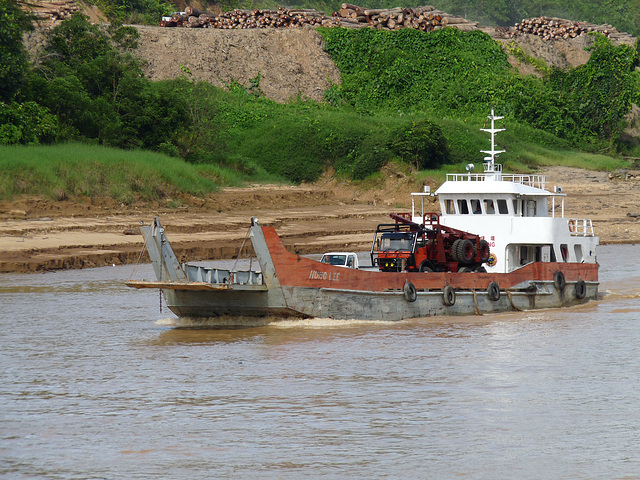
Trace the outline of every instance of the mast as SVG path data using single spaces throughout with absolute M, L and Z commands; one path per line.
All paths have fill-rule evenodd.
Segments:
M 505 118 L 504 117 L 494 115 L 494 108 L 491 108 L 491 114 L 487 117 L 491 122 L 491 129 L 482 128 L 480 130 L 491 134 L 491 150 L 487 151 L 481 150 L 481 152 L 489 155 L 490 156 L 484 157 L 485 163 L 483 163 L 485 173 L 492 173 L 495 180 L 501 180 L 502 165 L 494 163 L 496 155 L 505 152 L 505 150 L 496 150 L 495 141 L 495 134 L 502 131 L 505 131 L 505 128 L 495 128 L 495 121 Z M 491 177 L 488 174 L 487 177 Z

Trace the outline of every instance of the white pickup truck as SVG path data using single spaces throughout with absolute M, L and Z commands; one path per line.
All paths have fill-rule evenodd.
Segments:
M 356 253 L 350 252 L 330 252 L 322 254 L 321 263 L 324 263 L 347 268 L 358 269 L 359 267 L 358 258 Z

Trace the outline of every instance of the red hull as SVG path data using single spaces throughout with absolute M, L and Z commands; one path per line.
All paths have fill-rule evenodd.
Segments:
M 598 282 L 598 264 L 551 262 L 540 262 L 532 263 L 510 273 L 453 273 L 433 272 L 427 273 L 409 272 L 403 273 L 356 270 L 333 266 L 295 255 L 286 250 L 274 228 L 270 227 L 261 227 L 281 286 L 341 289 L 374 292 L 386 292 L 394 290 L 402 290 L 407 281 L 412 283 L 417 290 L 441 290 L 447 285 L 457 290 L 486 290 L 491 282 L 496 282 L 502 290 L 510 289 L 529 281 L 554 281 L 554 272 L 561 271 L 568 283 L 580 281 L 589 282 Z

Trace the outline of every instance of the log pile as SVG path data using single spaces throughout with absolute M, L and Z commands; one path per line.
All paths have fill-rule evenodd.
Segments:
M 81 10 L 74 0 L 54 0 L 50 1 L 41 1 L 25 2 L 22 7 L 38 21 L 53 25 L 71 16 L 72 14 Z
M 536 35 L 542 37 L 543 41 L 562 39 L 566 40 L 572 38 L 592 32 L 598 32 L 610 38 L 632 37 L 630 34 L 620 32 L 614 27 L 610 25 L 597 25 L 586 22 L 574 22 L 570 20 L 553 17 L 542 16 L 526 19 L 524 19 L 506 32 L 506 37 L 514 37 L 520 35 Z
M 408 8 L 398 7 L 390 9 L 367 9 L 356 5 L 343 3 L 340 10 L 332 15 L 338 19 L 340 25 L 346 27 L 371 27 L 379 29 L 394 30 L 405 28 L 411 28 L 426 31 L 430 31 L 447 27 L 454 27 L 466 31 L 477 29 L 478 23 L 467 21 L 464 17 L 451 15 L 432 6 L 424 6 Z
M 169 17 L 163 17 L 160 26 L 167 27 L 207 28 L 230 29 L 273 28 L 301 27 L 305 25 L 318 26 L 333 26 L 333 20 L 322 13 L 312 9 L 287 9 L 280 7 L 276 10 L 264 10 L 260 9 L 250 10 L 237 9 L 217 14 L 213 13 L 200 11 L 191 7 L 187 7 L 184 12 L 178 12 Z
M 307 25 L 314 26 L 356 28 L 366 27 L 389 30 L 395 30 L 403 28 L 411 28 L 428 31 L 450 26 L 466 31 L 477 29 L 477 23 L 470 22 L 462 17 L 450 15 L 431 6 L 427 6 L 408 8 L 398 7 L 390 9 L 368 9 L 351 4 L 344 3 L 339 11 L 333 13 L 331 17 L 312 9 L 287 9 L 280 7 L 276 10 L 241 10 L 237 9 L 217 14 L 200 11 L 188 6 L 184 12 L 176 12 L 170 17 L 163 17 L 160 26 L 166 27 L 213 28 L 226 29 L 263 28 L 272 27 L 276 28 L 299 27 Z
M 640 181 L 640 170 L 628 170 L 622 169 L 608 174 L 608 178 L 611 180 L 639 181 Z M 631 216 L 630 213 L 626 215 Z M 635 216 L 640 216 L 640 215 L 632 215 Z

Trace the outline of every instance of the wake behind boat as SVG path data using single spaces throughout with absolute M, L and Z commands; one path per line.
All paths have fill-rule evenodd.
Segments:
M 564 218 L 564 194 L 559 186 L 553 192 L 546 190 L 544 177 L 536 175 L 503 175 L 501 165 L 495 163 L 496 155 L 502 152 L 495 149 L 495 120 L 502 119 L 490 114 L 491 150 L 485 152 L 484 174 L 473 174 L 470 164 L 467 174 L 451 174 L 437 192 L 442 214 L 425 212 L 424 201 L 430 192 L 412 193 L 412 213 L 391 214 L 396 223 L 377 226 L 371 250 L 371 267 L 349 268 L 316 261 L 289 253 L 272 227 L 262 226 L 252 217 L 249 234 L 258 266 L 245 272 L 180 264 L 170 245 L 159 220 L 140 228 L 158 281 L 131 281 L 126 284 L 136 288 L 160 288 L 168 307 L 180 317 L 262 317 L 318 317 L 340 319 L 390 320 L 441 315 L 467 315 L 506 311 L 571 306 L 596 298 L 598 293 L 597 239 L 590 220 Z

